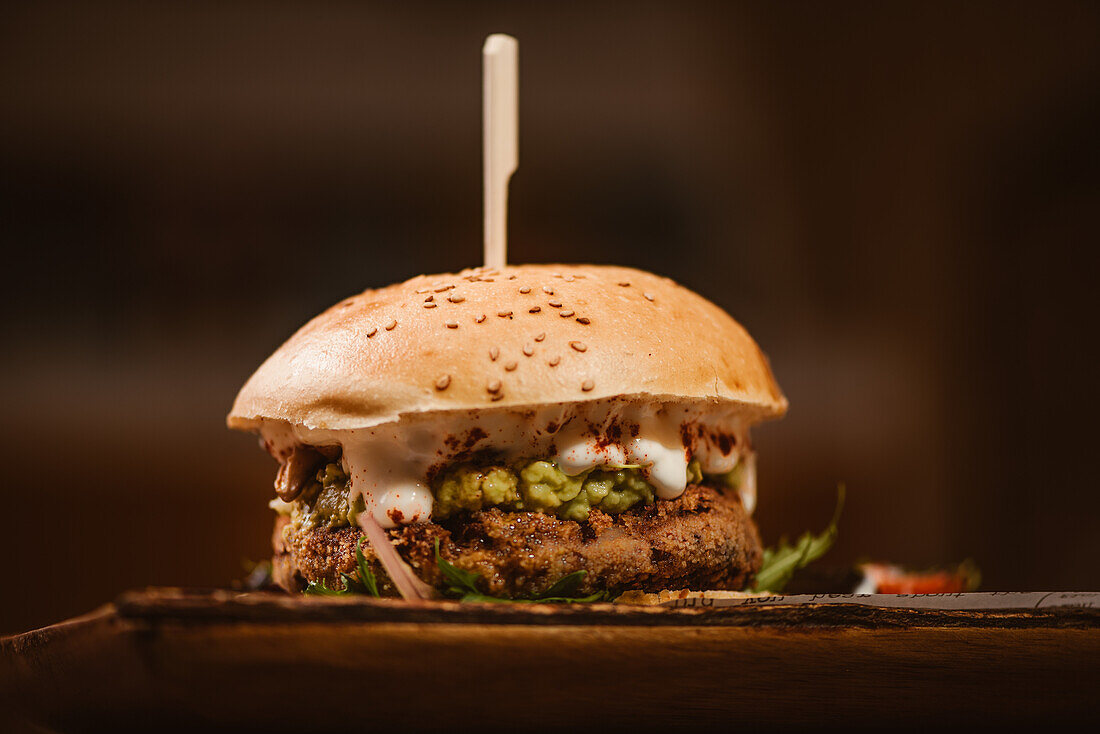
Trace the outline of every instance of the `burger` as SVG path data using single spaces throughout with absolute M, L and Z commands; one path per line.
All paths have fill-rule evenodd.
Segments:
M 749 432 L 753 424 L 781 416 L 788 407 L 764 355 L 743 327 L 715 304 L 666 278 L 629 268 L 591 265 L 520 265 L 420 277 L 345 299 L 307 323 L 263 363 L 242 388 L 226 421 L 231 428 L 258 433 L 263 447 L 276 461 L 272 578 L 287 591 L 363 592 L 414 599 L 459 595 L 478 598 L 539 599 L 674 589 L 739 591 L 752 583 L 765 555 L 751 515 L 756 501 L 756 468 Z

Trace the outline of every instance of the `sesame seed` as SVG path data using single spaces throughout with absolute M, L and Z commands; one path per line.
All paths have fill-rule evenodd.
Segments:
M 460 295 L 455 294 L 448 296 L 447 300 L 453 303 L 461 303 L 466 299 Z
M 499 311 L 498 314 L 499 317 L 511 317 L 513 313 L 512 311 Z
M 397 325 L 397 320 L 391 319 L 385 324 L 384 328 L 388 331 L 392 331 Z
M 648 292 L 646 292 L 643 294 L 646 299 L 650 301 L 654 301 L 655 297 L 652 293 Z
M 583 325 L 587 325 L 591 323 L 589 318 L 585 317 L 579 317 L 575 320 L 579 323 Z
M 500 353 L 499 347 L 495 346 L 490 348 L 489 353 L 490 359 L 495 362 L 498 358 Z
M 567 282 L 573 282 L 574 280 L 574 276 L 570 275 L 568 275 L 563 278 Z
M 377 327 L 373 327 L 367 332 L 366 337 L 371 338 L 376 335 L 377 331 L 378 331 Z
M 560 316 L 564 318 L 572 317 L 575 313 L 574 311 L 570 310 L 560 311 L 559 316 Z
M 518 277 L 517 276 L 513 274 L 508 276 L 508 280 L 514 280 Z
M 502 399 L 503 397 L 503 393 L 496 393 L 491 396 L 491 401 L 497 401 Z
M 448 284 L 440 287 L 435 288 L 435 293 L 439 293 L 456 288 L 454 284 Z
M 425 288 L 421 289 L 414 290 L 416 294 L 422 294 L 429 293 L 431 289 Z
M 476 323 L 481 323 L 485 321 L 486 320 L 486 316 L 485 314 L 481 314 L 475 319 Z
M 445 327 L 452 329 L 457 329 L 459 325 L 457 321 L 449 321 L 445 322 Z
M 562 306 L 562 302 L 559 300 L 554 299 L 556 300 L 549 300 L 548 305 L 555 308 L 559 308 Z
M 548 361 L 548 365 L 551 367 L 555 367 L 559 364 L 561 360 L 561 356 L 555 356 Z
M 425 309 L 436 308 L 437 304 L 433 302 L 426 302 L 422 304 Z
M 551 274 L 553 276 L 551 277 L 561 278 L 562 276 L 563 275 L 559 272 L 555 272 Z
M 515 360 L 504 365 L 505 371 L 513 371 L 517 368 L 518 364 Z
M 530 344 L 526 344 L 523 348 L 522 351 L 524 355 L 529 357 L 533 355 L 534 351 L 534 346 Z
M 545 332 L 542 332 L 535 336 L 535 338 L 534 338 L 536 342 L 540 342 L 544 340 L 546 336 Z
M 487 385 L 487 390 L 491 393 L 496 393 L 500 391 L 502 387 L 502 382 L 498 379 L 491 379 Z
M 543 286 L 542 288 L 543 292 L 549 295 L 553 295 L 554 293 L 553 289 L 549 286 Z
M 579 352 L 584 352 L 587 350 L 587 346 L 583 342 L 577 341 L 572 341 L 568 343 L 570 347 Z
M 594 383 L 592 379 L 587 379 L 582 382 L 581 387 L 582 391 L 591 391 L 594 387 Z
M 449 385 L 451 381 L 451 375 L 443 375 L 436 380 L 435 385 L 436 389 L 441 391 L 446 389 Z
M 622 281 L 618 283 L 619 286 L 624 287 L 628 287 L 631 285 L 629 281 Z
M 540 306 L 535 306 L 529 309 L 529 313 L 538 313 L 542 310 Z
M 531 289 L 529 286 L 524 286 L 518 289 L 521 294 L 526 294 L 530 293 Z
M 424 302 L 433 302 L 434 300 L 434 295 L 428 295 L 424 300 Z

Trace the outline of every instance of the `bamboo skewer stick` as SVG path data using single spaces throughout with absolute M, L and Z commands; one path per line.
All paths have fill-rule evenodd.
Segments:
M 509 181 L 518 164 L 518 44 L 515 38 L 502 34 L 493 34 L 487 38 L 483 48 L 483 140 L 484 210 L 484 266 L 491 268 L 502 268 L 506 262 L 507 238 L 507 202 Z

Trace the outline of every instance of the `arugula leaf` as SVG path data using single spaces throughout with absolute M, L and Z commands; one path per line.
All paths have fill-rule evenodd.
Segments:
M 554 597 L 538 595 L 532 597 L 511 599 L 502 597 L 495 597 L 475 592 L 468 592 L 458 597 L 458 601 L 465 602 L 477 602 L 511 604 L 558 603 L 590 603 L 605 600 L 608 596 L 606 591 L 600 591 L 586 597 Z
M 439 540 L 438 537 L 435 541 L 435 558 L 438 566 L 449 586 L 448 591 L 463 594 L 480 594 L 475 584 L 480 575 L 459 569 L 452 564 L 442 558 L 439 552 Z
M 355 554 L 360 583 L 371 596 L 380 597 L 376 578 L 368 564 L 360 547 L 364 538 L 360 537 L 356 545 Z
M 752 591 L 757 592 L 767 591 L 777 593 L 781 592 L 795 572 L 821 557 L 831 548 L 838 534 L 838 523 L 845 501 L 845 486 L 842 482 L 837 489 L 837 502 L 831 522 L 823 532 L 816 536 L 807 530 L 794 545 L 789 544 L 786 538 L 782 538 L 777 548 L 765 550 L 763 564 L 756 576 Z
M 572 597 L 588 572 L 581 570 L 569 574 L 558 581 L 543 593 L 527 598 L 511 599 L 491 596 L 481 593 L 475 584 L 481 575 L 459 569 L 442 558 L 439 552 L 439 539 L 435 541 L 435 554 L 437 565 L 448 585 L 445 593 L 463 602 L 520 603 L 588 603 L 603 600 L 608 596 L 604 590 L 584 597 Z
M 302 593 L 309 595 L 340 596 L 352 593 L 347 585 L 347 578 L 345 575 L 345 588 L 341 589 L 333 588 L 328 587 L 324 579 L 318 582 L 310 582 Z
M 607 591 L 599 591 L 590 595 L 582 597 L 555 597 L 544 595 L 535 596 L 529 599 L 503 600 L 518 603 L 591 603 L 605 600 L 608 596 Z M 587 571 L 580 571 L 577 573 L 587 574 Z
M 578 588 L 587 574 L 587 571 L 579 570 L 565 576 L 560 579 L 540 596 L 551 598 L 561 598 L 574 596 Z

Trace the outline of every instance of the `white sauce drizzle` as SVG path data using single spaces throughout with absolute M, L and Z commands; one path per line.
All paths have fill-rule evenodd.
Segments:
M 505 460 L 552 456 L 565 473 L 575 475 L 597 466 L 639 465 L 660 499 L 675 499 L 685 491 L 688 460 L 695 457 L 706 474 L 730 472 L 742 457 L 750 458 L 746 422 L 735 409 L 717 409 L 711 404 L 637 404 L 611 399 L 530 409 L 487 409 L 409 416 L 400 421 L 371 427 L 336 431 L 267 421 L 260 428 L 266 446 L 275 458 L 284 457 L 296 443 L 343 447 L 342 463 L 351 480 L 351 500 L 360 495 L 374 520 L 383 528 L 430 520 L 433 498 L 426 480 L 430 468 L 444 465 L 463 452 L 489 449 L 502 454 Z M 750 459 L 745 468 L 753 481 L 744 481 L 741 500 L 749 513 L 755 504 L 755 466 Z

